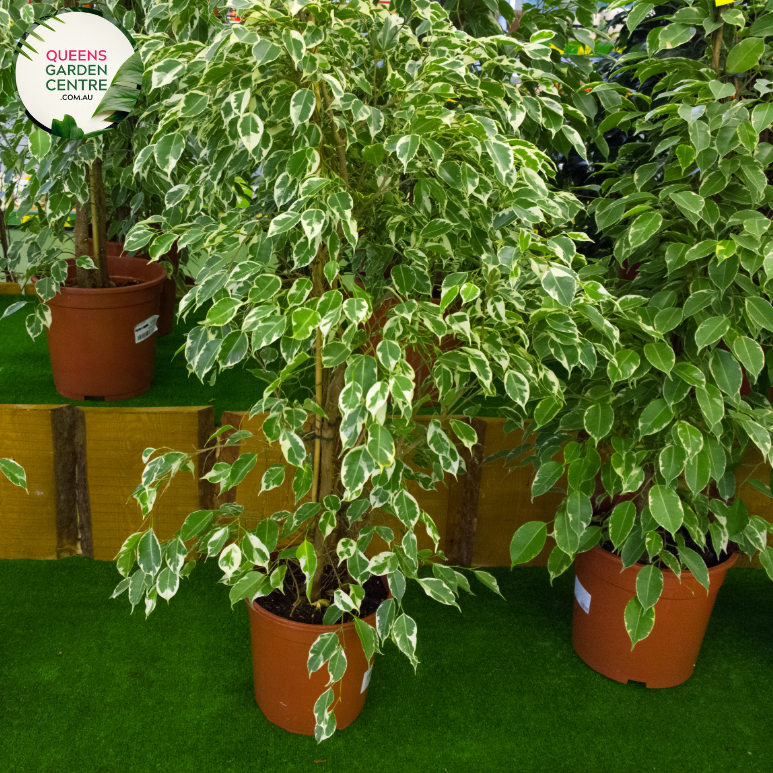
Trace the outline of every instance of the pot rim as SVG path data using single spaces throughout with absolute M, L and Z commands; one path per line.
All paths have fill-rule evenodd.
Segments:
M 726 571 L 732 567 L 738 559 L 739 553 L 737 551 L 730 554 L 726 559 L 715 566 L 708 568 L 709 575 L 716 574 Z M 622 565 L 622 561 L 621 557 L 605 549 L 598 545 L 597 545 L 589 551 L 605 558 L 602 559 L 617 565 Z M 686 576 L 690 578 L 696 577 L 689 570 L 683 569 L 681 573 L 682 577 Z M 666 575 L 670 575 L 676 578 L 675 574 L 669 567 L 661 570 Z M 632 569 L 636 570 L 642 568 L 646 565 L 637 563 L 625 570 Z
M 123 272 L 128 270 L 129 278 L 141 280 L 139 284 L 122 287 L 100 288 L 83 288 L 60 286 L 59 294 L 75 297 L 84 296 L 92 297 L 96 295 L 117 295 L 135 292 L 146 289 L 153 286 L 162 284 L 167 279 L 166 270 L 156 262 L 161 273 L 156 278 L 146 279 L 131 275 L 132 264 L 138 264 L 144 267 L 152 266 L 154 262 L 148 262 L 137 258 L 123 257 L 108 257 L 108 262 L 120 261 L 121 265 L 119 269 L 122 273 L 117 274 L 117 276 L 126 276 Z M 75 266 L 75 259 L 71 258 L 66 260 L 69 268 Z M 31 280 L 33 284 L 39 282 L 39 277 L 33 276 Z M 58 296 L 54 296 L 48 303 L 55 303 Z
M 330 625 L 293 621 L 275 614 L 267 610 L 253 601 L 251 603 L 246 597 L 244 601 L 252 611 L 259 616 L 270 619 L 273 625 L 278 625 L 287 629 L 299 632 L 302 631 L 311 632 L 311 630 L 319 631 L 319 635 L 326 633 L 339 631 L 342 625 L 348 631 L 355 631 L 355 625 L 354 621 L 341 624 L 339 623 Z M 368 621 L 375 619 L 376 611 L 361 620 Z
M 319 630 L 320 634 L 339 631 L 342 624 L 346 630 L 355 630 L 355 622 L 339 623 L 330 625 L 293 621 L 275 614 L 269 611 L 252 601 L 245 598 L 244 600 L 250 610 L 260 616 L 266 617 L 271 619 L 273 623 L 298 632 L 302 631 Z M 388 597 L 381 602 L 388 600 L 393 597 L 384 575 L 381 579 L 387 589 Z M 364 621 L 374 620 L 376 615 L 376 610 L 366 617 L 360 619 Z

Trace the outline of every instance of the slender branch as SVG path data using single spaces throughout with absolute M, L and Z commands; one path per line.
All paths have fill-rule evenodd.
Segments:
M 96 197 L 96 185 L 95 164 L 89 166 L 89 187 L 91 210 L 92 232 L 94 265 L 99 265 L 99 232 Z
M 717 76 L 719 73 L 719 64 L 724 28 L 723 14 L 726 8 L 724 7 L 718 9 L 719 19 L 718 19 L 721 23 L 720 27 L 714 31 L 712 54 L 712 68 Z
M 331 107 L 333 101 L 330 97 L 327 91 L 326 84 L 321 81 L 320 86 L 327 108 L 326 112 L 331 122 L 331 129 L 336 146 L 338 155 L 339 167 L 339 174 L 347 186 L 349 185 L 349 179 L 346 160 L 346 144 L 339 133 Z
M 322 417 L 315 413 L 315 432 L 313 466 L 312 501 L 319 502 L 319 486 L 322 430 Z M 323 401 L 322 366 L 322 333 L 318 326 L 316 332 L 315 355 L 315 399 L 318 406 L 321 406 Z M 321 272 L 321 266 L 315 267 L 315 271 Z

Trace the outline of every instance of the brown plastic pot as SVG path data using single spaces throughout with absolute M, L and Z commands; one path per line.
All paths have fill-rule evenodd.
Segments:
M 621 572 L 622 562 L 619 557 L 596 546 L 591 550 L 578 555 L 575 560 L 576 569 L 572 643 L 576 652 L 585 663 L 601 674 L 621 683 L 632 681 L 645 683 L 648 688 L 665 688 L 683 684 L 692 674 L 716 597 L 728 570 L 737 561 L 737 553 L 709 571 L 709 594 L 690 572 L 682 571 L 681 583 L 673 572 L 664 571 L 664 590 L 655 607 L 655 624 L 649 636 L 633 648 L 624 623 L 624 609 L 629 600 L 636 595 L 636 578 L 642 565 L 635 565 Z
M 160 265 L 133 258 L 108 258 L 108 268 L 111 279 L 141 279 L 141 284 L 98 289 L 83 289 L 63 286 L 58 294 L 47 303 L 53 316 L 47 337 L 55 385 L 58 392 L 65 397 L 81 401 L 89 397 L 99 397 L 109 401 L 128 399 L 148 391 L 153 378 L 157 333 L 148 333 L 153 327 L 153 318 L 159 314 L 159 300 L 166 272 Z M 70 280 L 76 277 L 75 262 L 71 258 L 68 262 Z
M 315 722 L 313 710 L 316 700 L 325 692 L 329 675 L 325 665 L 309 677 L 307 663 L 310 647 L 320 635 L 330 632 L 337 633 L 343 644 L 347 660 L 347 668 L 342 680 L 334 686 L 336 727 L 342 729 L 350 725 L 360 713 L 364 705 L 373 665 L 367 663 L 354 623 L 333 626 L 299 623 L 274 615 L 255 603 L 248 603 L 249 610 L 255 696 L 260 709 L 270 722 L 292 733 L 314 736 Z M 375 627 L 375 613 L 363 619 Z
M 176 283 L 174 278 L 168 278 L 163 282 L 160 305 L 159 318 L 157 323 L 158 329 L 158 337 L 162 337 L 168 334 L 173 330 L 175 313 L 176 297 Z M 129 257 L 124 248 L 124 243 L 120 242 L 108 241 L 106 245 L 106 253 L 108 258 Z M 172 263 L 176 271 L 179 266 L 179 254 L 175 245 L 173 245 L 168 255 L 162 258 Z M 135 258 L 150 262 L 150 257 L 146 255 L 136 255 Z M 93 255 L 93 242 L 89 238 L 88 243 Z

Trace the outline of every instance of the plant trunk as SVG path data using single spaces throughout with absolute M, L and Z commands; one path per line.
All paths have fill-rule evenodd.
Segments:
M 9 250 L 9 243 L 7 229 L 4 217 L 4 211 L 0 208 L 0 246 L 2 249 L 3 260 L 4 266 L 3 271 L 6 281 L 12 281 L 12 277 L 7 265 Z
M 75 216 L 75 223 L 73 235 L 74 241 L 74 252 L 76 258 L 89 255 L 88 231 L 89 205 L 88 201 L 82 205 L 76 201 Z M 77 267 L 77 286 L 80 288 L 91 288 L 96 287 L 96 271 Z
M 314 462 L 312 494 L 315 502 L 322 502 L 326 496 L 342 494 L 340 476 L 341 443 L 339 429 L 341 419 L 338 403 L 345 381 L 345 363 L 334 369 L 322 369 L 322 337 L 318 330 L 315 349 L 315 399 L 324 412 L 325 418 L 317 417 L 315 421 Z M 335 529 L 325 538 L 317 519 L 314 531 L 314 548 L 317 564 L 311 583 L 310 596 L 312 602 L 318 601 L 323 595 L 322 579 L 329 563 L 336 567 L 334 551 L 344 525 L 339 511 Z M 339 173 L 347 188 L 349 183 L 346 159 L 346 144 L 339 134 L 330 106 L 332 102 L 327 92 L 324 82 L 313 84 L 316 103 L 315 120 L 322 132 L 322 115 L 326 105 L 338 159 Z M 312 270 L 313 295 L 320 298 L 325 292 L 324 266 L 327 261 L 327 248 L 323 246 L 318 251 Z
M 322 407 L 327 417 L 318 422 L 319 432 L 319 463 L 315 467 L 314 474 L 318 482 L 316 501 L 322 501 L 328 495 L 341 495 L 339 468 L 338 464 L 341 450 L 339 427 L 341 419 L 338 406 L 339 396 L 344 387 L 345 365 L 340 365 L 334 370 L 322 371 Z M 312 581 L 311 599 L 316 602 L 322 595 L 321 579 L 327 566 L 331 561 L 331 553 L 339 537 L 340 523 L 326 539 L 319 528 L 315 528 L 314 547 L 317 560 L 317 566 Z
M 712 68 L 716 76 L 719 76 L 719 67 L 724 29 L 724 24 L 723 15 L 726 8 L 722 7 L 717 9 L 717 21 L 721 22 L 720 26 L 714 31 L 714 35 L 712 43 Z
M 85 166 L 90 197 L 90 202 L 82 206 L 76 205 L 76 218 L 74 236 L 76 258 L 85 255 L 90 255 L 94 261 L 96 269 L 77 269 L 77 283 L 79 288 L 104 288 L 110 286 L 106 249 L 107 236 L 106 221 L 106 199 L 102 171 L 102 160 L 97 158 L 92 166 Z M 88 242 L 88 223 L 89 211 L 91 218 L 94 254 L 90 254 Z

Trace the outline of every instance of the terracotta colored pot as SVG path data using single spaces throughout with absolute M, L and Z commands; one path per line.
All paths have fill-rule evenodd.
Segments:
M 255 698 L 261 710 L 268 720 L 289 732 L 313 736 L 315 727 L 313 708 L 320 695 L 325 692 L 329 676 L 326 665 L 309 677 L 307 662 L 310 647 L 322 633 L 335 632 L 342 638 L 347 659 L 347 667 L 343 678 L 334 688 L 336 703 L 334 710 L 337 729 L 343 729 L 355 720 L 364 706 L 372 668 L 368 666 L 354 623 L 344 623 L 342 636 L 340 625 L 319 625 L 299 623 L 274 615 L 253 602 L 249 605 Z M 375 613 L 363 619 L 375 627 Z
M 174 278 L 168 278 L 163 282 L 161 297 L 159 318 L 157 323 L 158 327 L 158 337 L 162 337 L 168 334 L 173 330 L 176 304 L 176 283 Z M 106 245 L 106 253 L 108 258 L 129 257 L 124 248 L 124 243 L 120 242 L 108 241 Z M 168 255 L 164 256 L 163 260 L 168 260 L 177 271 L 179 264 L 179 254 L 175 245 L 173 245 Z M 146 255 L 136 255 L 135 258 L 150 262 L 150 257 Z M 89 239 L 89 246 L 93 253 L 93 241 Z
M 152 318 L 158 315 L 161 290 L 166 274 L 162 266 L 133 258 L 108 258 L 108 269 L 112 279 L 127 278 L 141 279 L 142 284 L 102 289 L 86 289 L 62 287 L 61 292 L 48 302 L 53 321 L 46 331 L 55 385 L 58 392 L 68 398 L 81 401 L 89 397 L 101 397 L 109 401 L 127 399 L 148 391 L 153 377 L 157 334 L 152 331 Z M 76 276 L 75 260 L 68 260 L 70 279 Z
M 576 652 L 585 663 L 601 674 L 621 683 L 632 681 L 645 683 L 648 688 L 673 687 L 686 681 L 692 674 L 715 600 L 727 572 L 737 560 L 737 553 L 709 571 L 709 594 L 690 573 L 683 570 L 681 583 L 671 571 L 664 571 L 664 589 L 655 607 L 656 615 L 653 631 L 633 649 L 624 624 L 624 609 L 629 600 L 636 595 L 636 579 L 641 566 L 636 565 L 621 572 L 622 562 L 620 557 L 596 547 L 577 556 L 575 562 L 576 569 L 572 643 Z

